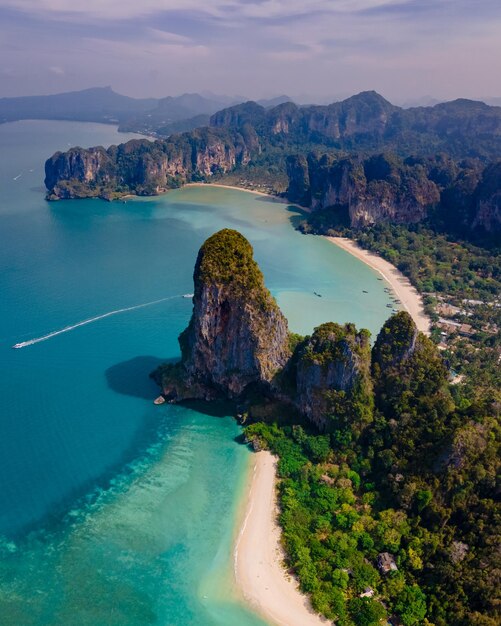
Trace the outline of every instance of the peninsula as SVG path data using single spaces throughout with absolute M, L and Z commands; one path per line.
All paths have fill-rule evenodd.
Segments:
M 451 624 L 445 598 L 451 595 L 439 582 L 457 580 L 458 568 L 494 567 L 493 555 L 476 532 L 473 520 L 488 514 L 493 485 L 496 423 L 479 408 L 475 418 L 465 418 L 450 389 L 448 371 L 432 340 L 419 331 L 408 312 L 399 312 L 388 319 L 371 348 L 369 332 L 348 324 L 324 323 L 305 338 L 289 333 L 285 318 L 266 287 L 249 242 L 239 232 L 225 229 L 211 236 L 202 246 L 195 265 L 193 311 L 189 326 L 180 336 L 181 362 L 161 366 L 152 374 L 167 401 L 230 399 L 245 426 L 245 438 L 254 450 L 270 450 L 276 458 L 276 473 L 272 457 L 258 454 L 244 524 L 237 546 L 236 575 L 244 595 L 261 613 L 278 624 L 321 624 L 309 609 L 341 624 L 375 624 L 392 615 L 406 626 L 424 623 Z M 475 584 L 463 599 L 454 601 L 455 624 L 481 624 L 474 615 L 490 615 L 496 610 L 489 597 Z M 455 499 L 454 492 L 466 480 L 470 486 L 464 502 Z M 276 475 L 277 519 L 283 534 L 278 544 L 273 494 Z M 491 479 L 481 487 L 475 475 L 480 465 Z M 293 579 L 281 568 L 282 557 Z M 473 524 L 463 525 L 465 515 Z

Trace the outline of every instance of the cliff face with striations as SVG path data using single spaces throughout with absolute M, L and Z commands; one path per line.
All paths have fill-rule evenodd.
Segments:
M 500 161 L 489 166 L 484 170 L 482 178 L 475 191 L 473 197 L 474 208 L 473 225 L 475 227 L 484 229 L 487 233 L 495 233 L 501 231 L 501 161 Z
M 394 105 L 374 91 L 365 91 L 342 101 L 323 106 L 297 106 L 289 101 L 267 110 L 252 101 L 231 107 L 213 115 L 210 122 L 212 127 L 240 129 L 244 125 L 253 125 L 262 139 L 271 139 L 275 146 L 278 140 L 286 144 L 318 144 L 347 151 L 360 150 L 371 152 L 389 150 L 402 154 L 414 154 L 427 155 L 444 151 L 460 158 L 468 157 L 495 158 L 501 153 L 501 107 L 488 106 L 482 102 L 461 99 L 428 107 L 405 109 Z
M 229 172 L 239 165 L 246 165 L 251 157 L 251 151 L 259 149 L 257 138 L 251 134 L 204 128 L 174 136 L 164 141 L 133 140 L 106 150 L 101 147 L 85 149 L 75 147 L 65 153 L 57 152 L 45 162 L 45 184 L 48 191 L 47 198 L 51 200 L 63 198 L 101 197 L 108 199 L 120 194 L 133 193 L 140 195 L 153 195 L 168 188 L 177 187 L 187 182 L 209 178 L 216 172 Z
M 440 201 L 440 191 L 434 181 L 429 179 L 421 166 L 405 163 L 393 155 L 382 154 L 363 159 L 353 157 L 337 159 L 329 155 L 318 156 L 311 154 L 308 158 L 291 156 L 287 161 L 287 169 L 290 181 L 287 196 L 292 202 L 309 201 L 308 205 L 314 211 L 327 208 L 344 215 L 352 227 L 361 227 L 379 222 L 408 223 L 418 222 L 425 218 L 429 210 L 437 206 Z
M 287 322 L 264 284 L 263 277 L 254 259 L 251 245 L 240 233 L 226 228 L 211 237 L 203 244 L 198 255 L 194 273 L 194 283 L 195 287 L 193 313 L 189 325 L 179 338 L 183 358 L 173 377 L 168 367 L 160 377 L 164 396 L 177 400 L 191 398 L 210 399 L 219 395 L 231 398 L 239 398 L 250 385 L 270 386 L 275 376 L 285 365 L 290 355 Z
M 319 155 L 312 153 L 307 156 L 293 154 L 287 158 L 287 172 L 289 179 L 287 194 L 289 200 L 310 208 L 313 214 L 308 220 L 310 229 L 318 233 L 339 226 L 361 228 L 384 222 L 398 224 L 411 224 L 427 220 L 442 230 L 466 236 L 472 233 L 492 235 L 501 230 L 501 161 L 485 166 L 475 159 L 456 161 L 442 154 L 427 158 L 410 157 L 403 159 L 392 153 L 383 153 L 364 158 L 356 155 L 340 158 L 330 155 Z
M 333 323 L 326 323 L 315 329 L 311 337 L 307 337 L 298 347 L 294 359 L 296 390 L 296 400 L 299 410 L 322 430 L 345 427 L 344 418 L 349 414 L 352 429 L 354 426 L 354 414 L 360 422 L 359 427 L 371 420 L 372 408 L 370 373 L 370 361 L 371 357 L 368 331 L 357 332 L 353 324 L 343 326 Z M 354 410 L 358 403 L 358 412 Z

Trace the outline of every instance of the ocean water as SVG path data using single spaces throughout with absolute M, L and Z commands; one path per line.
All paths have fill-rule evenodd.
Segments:
M 323 239 L 299 234 L 293 229 L 298 210 L 254 194 L 211 187 L 189 187 L 160 197 L 111 203 L 95 200 L 44 202 L 43 162 L 53 151 L 73 145 L 108 145 L 128 139 L 112 127 L 95 124 L 34 121 L 0 125 L 0 624 L 128 625 L 261 626 L 265 623 L 241 603 L 232 583 L 232 548 L 250 453 L 238 443 L 239 428 L 231 416 L 216 416 L 185 407 L 151 404 L 158 390 L 147 375 L 161 362 L 179 357 L 177 337 L 189 319 L 192 301 L 180 296 L 193 291 L 192 273 L 198 247 L 210 234 L 223 227 L 236 228 L 250 239 L 268 284 L 295 332 L 308 333 L 322 321 L 352 321 L 376 333 L 388 315 L 388 296 L 374 271 Z M 67 329 L 16 351 L 11 346 L 46 336 Z

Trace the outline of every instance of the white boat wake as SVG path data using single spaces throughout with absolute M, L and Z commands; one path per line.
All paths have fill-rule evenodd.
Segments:
M 49 333 L 40 337 L 31 339 L 23 342 L 17 343 L 11 347 L 17 349 L 22 348 L 42 342 L 64 333 L 68 332 L 77 328 L 114 315 L 154 305 L 162 302 L 181 297 L 178 295 L 167 297 L 157 300 L 116 310 L 91 318 L 82 321 L 77 323 Z

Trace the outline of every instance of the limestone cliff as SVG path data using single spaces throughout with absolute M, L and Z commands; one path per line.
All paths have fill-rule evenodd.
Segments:
M 415 396 L 425 406 L 427 402 L 433 402 L 446 414 L 450 409 L 451 401 L 448 386 L 448 377 L 447 370 L 439 353 L 430 338 L 418 332 L 415 323 L 407 312 L 401 311 L 388 319 L 379 333 L 372 352 L 372 376 L 374 383 L 376 405 L 388 417 L 398 417 L 403 423 L 407 417 L 405 407 L 411 410 L 410 400 Z
M 163 190 L 179 186 L 193 180 L 204 180 L 216 173 L 229 172 L 238 166 L 247 164 L 252 152 L 260 149 L 257 137 L 251 133 L 204 128 L 173 136 L 166 140 L 152 142 L 145 140 L 135 140 L 107 149 L 96 147 L 87 149 L 73 148 L 65 153 L 57 152 L 45 163 L 47 199 L 97 197 L 108 199 L 124 194 L 153 195 Z
M 310 208 L 313 213 L 302 228 L 310 232 L 323 232 L 343 226 L 361 228 L 384 222 L 395 224 L 407 224 L 425 221 L 439 230 L 453 233 L 466 238 L 474 236 L 493 239 L 501 229 L 501 161 L 486 166 L 477 159 L 455 160 L 441 153 L 429 158 L 411 157 L 403 159 L 392 153 L 385 153 L 364 157 L 355 155 L 339 158 L 332 155 L 310 153 L 307 158 L 303 155 L 290 155 L 287 160 L 287 171 L 289 182 L 287 193 L 289 200 Z
M 268 110 L 252 101 L 231 107 L 213 115 L 210 121 L 211 127 L 240 129 L 244 125 L 253 125 L 262 140 L 298 146 L 316 144 L 346 151 L 358 150 L 370 153 L 383 150 L 390 150 L 402 155 L 416 154 L 423 155 L 446 152 L 458 158 L 470 157 L 497 158 L 501 150 L 501 107 L 494 107 L 478 102 L 462 99 L 433 106 L 404 109 L 394 105 L 374 91 L 365 91 L 342 101 L 323 106 L 298 106 L 288 101 Z
M 225 229 L 215 234 L 204 243 L 199 252 L 194 273 L 194 303 L 192 316 L 189 325 L 179 338 L 183 358 L 175 371 L 167 367 L 159 374 L 164 396 L 177 400 L 192 398 L 210 399 L 221 395 L 231 398 L 239 398 L 250 385 L 270 386 L 275 376 L 285 365 L 290 356 L 287 322 L 264 284 L 263 276 L 253 258 L 253 251 L 249 242 L 237 231 Z
M 481 180 L 474 193 L 473 201 L 474 205 L 473 226 L 477 228 L 481 228 L 488 233 L 499 233 L 501 230 L 501 160 L 485 168 Z
M 360 429 L 371 420 L 372 410 L 372 385 L 370 379 L 370 354 L 369 333 L 363 330 L 358 333 L 352 324 L 340 325 L 333 323 L 326 323 L 315 329 L 312 337 L 307 337 L 297 348 L 290 366 L 295 369 L 296 401 L 301 412 L 323 430 L 341 429 L 347 425 L 345 420 L 349 420 L 352 430 Z
M 429 210 L 437 206 L 440 200 L 440 192 L 438 186 L 426 176 L 422 166 L 405 163 L 393 155 L 381 154 L 364 159 L 356 156 L 338 159 L 329 155 L 317 156 L 311 153 L 308 158 L 292 156 L 287 159 L 287 168 L 289 179 L 288 198 L 294 202 L 307 202 L 313 211 L 329 208 L 334 212 L 342 213 L 352 227 L 361 227 L 381 222 L 402 223 L 411 223 L 423 220 L 427 215 Z

